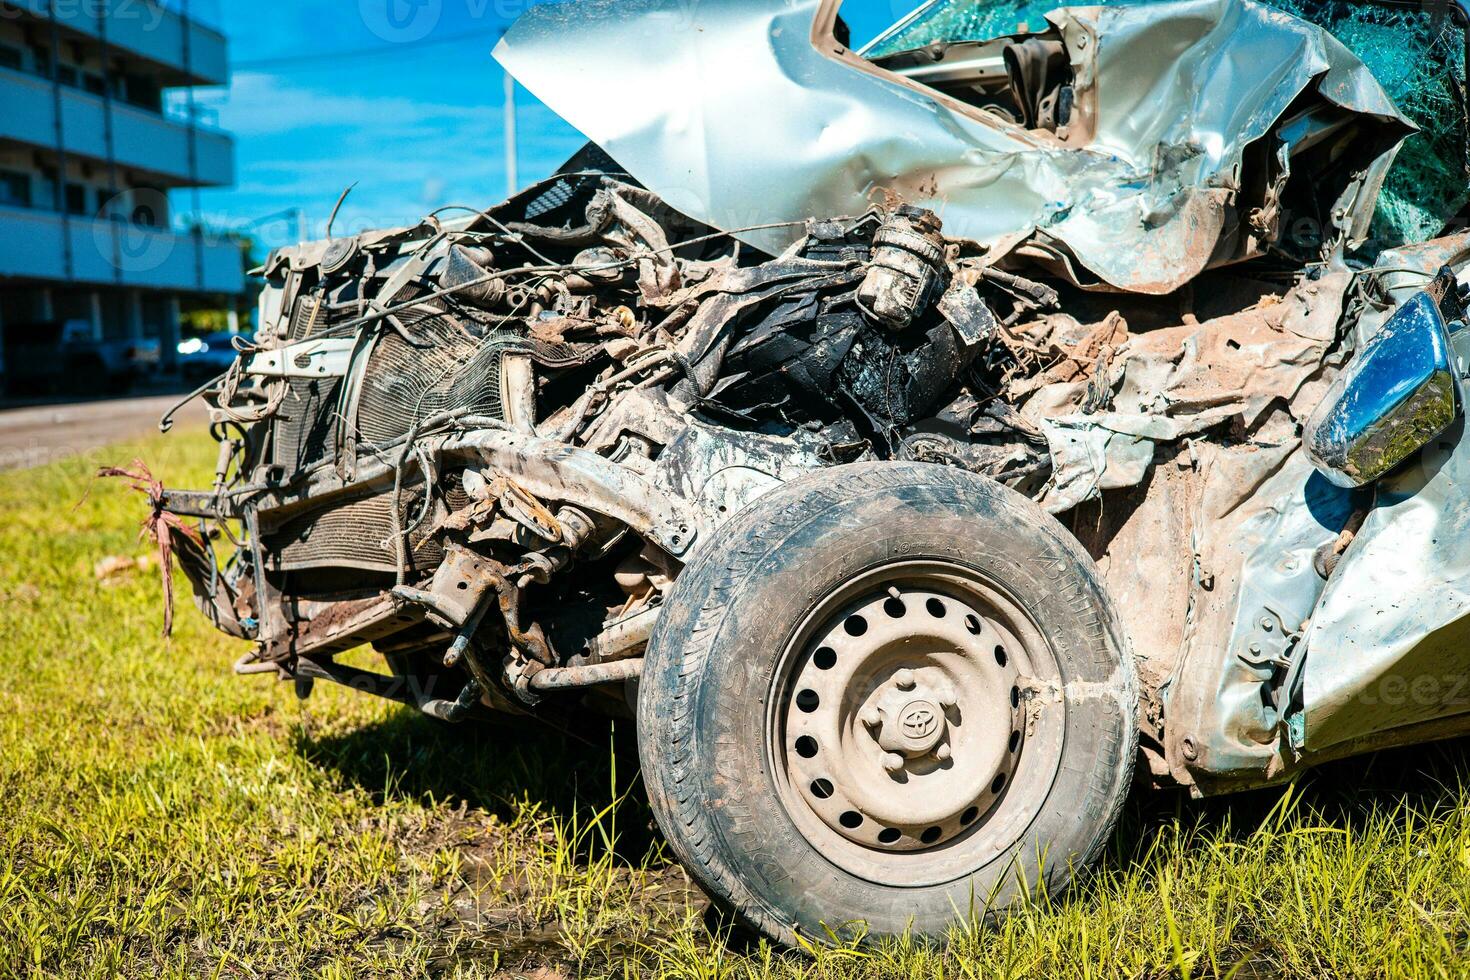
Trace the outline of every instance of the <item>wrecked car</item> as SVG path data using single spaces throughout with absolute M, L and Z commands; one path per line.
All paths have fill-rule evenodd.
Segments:
M 277 249 L 264 265 L 258 334 L 204 390 L 221 455 L 212 488 L 155 491 L 156 514 L 205 617 L 249 646 L 235 668 L 311 687 L 329 681 L 400 701 L 443 721 L 633 713 L 651 805 L 673 850 L 718 905 L 778 942 L 941 932 L 956 919 L 1000 914 L 1035 888 L 1056 894 L 1096 859 L 1134 781 L 1207 795 L 1277 783 L 1325 759 L 1470 731 L 1465 675 L 1469 442 L 1462 437 L 1467 234 L 1364 251 L 1387 174 L 1414 127 L 1359 59 L 1320 25 L 1252 0 L 1057 8 L 1017 33 L 982 30 L 987 4 L 937 0 L 855 52 L 836 0 L 637 0 L 536 7 L 508 34 L 496 57 L 592 141 L 557 174 L 488 209 L 435 213 L 416 225 Z M 367 671 L 337 657 L 370 643 L 385 666 Z

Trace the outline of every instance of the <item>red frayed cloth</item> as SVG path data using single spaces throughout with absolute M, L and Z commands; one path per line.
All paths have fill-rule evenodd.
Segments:
M 203 549 L 203 542 L 197 530 L 186 525 L 182 518 L 163 509 L 164 488 L 141 459 L 134 459 L 131 469 L 112 467 L 101 468 L 97 473 L 97 478 L 119 478 L 128 480 L 131 488 L 147 496 L 151 505 L 151 512 L 141 523 L 140 540 L 153 539 L 158 549 L 164 596 L 164 616 L 163 637 L 171 636 L 173 624 L 173 561 L 174 547 L 173 534 L 180 533 Z

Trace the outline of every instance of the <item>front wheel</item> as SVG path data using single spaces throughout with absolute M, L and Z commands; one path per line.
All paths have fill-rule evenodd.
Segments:
M 901 934 L 940 935 L 958 919 L 996 915 L 1035 887 L 1055 894 L 1097 857 L 1127 793 L 1136 745 L 1136 683 L 1117 622 L 1090 559 L 1063 528 L 1029 501 L 994 483 L 950 467 L 889 463 L 833 468 L 778 489 L 732 519 L 685 569 L 649 643 L 638 710 L 641 758 L 654 811 L 674 851 L 716 902 L 777 942 Z

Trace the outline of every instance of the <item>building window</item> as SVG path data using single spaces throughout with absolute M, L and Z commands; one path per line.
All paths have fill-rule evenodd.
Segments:
M 87 189 L 83 184 L 68 183 L 66 187 L 66 209 L 69 214 L 77 216 L 88 216 Z
M 62 64 L 57 71 L 57 79 L 60 83 L 72 87 L 78 86 L 79 77 L 77 69 L 73 66 Z
M 84 73 L 82 77 L 82 86 L 85 91 L 95 95 L 102 96 L 106 94 L 107 90 L 106 82 L 103 76 L 92 73 Z
M 15 48 L 5 45 L 0 45 L 0 68 L 4 68 L 18 70 L 22 68 L 23 61 L 22 52 Z
M 56 169 L 40 163 L 37 169 L 38 173 L 35 179 L 33 201 L 50 210 L 59 210 L 63 202 L 59 199 L 58 186 L 58 175 Z
M 32 203 L 30 175 L 25 173 L 0 169 L 0 205 L 5 205 L 23 207 L 30 207 Z
M 162 91 L 156 80 L 141 75 L 131 74 L 125 77 L 125 100 L 131 104 L 155 112 L 162 112 Z

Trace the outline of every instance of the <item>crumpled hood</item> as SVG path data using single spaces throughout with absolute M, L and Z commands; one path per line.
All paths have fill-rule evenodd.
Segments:
M 1080 104 L 1090 86 L 1096 91 L 1094 126 L 1086 143 L 1066 143 L 928 95 L 892 75 L 863 70 L 816 50 L 812 36 L 821 0 L 589 0 L 532 8 L 496 49 L 496 58 L 530 91 L 618 160 L 638 181 L 690 216 L 722 230 L 861 211 L 888 194 L 939 211 L 948 234 L 990 246 L 998 258 L 1024 245 L 1078 285 L 1150 293 L 1171 292 L 1206 268 L 1241 256 L 1229 250 L 1247 212 L 1272 202 L 1237 201 L 1244 148 L 1268 135 L 1304 92 L 1371 121 L 1353 148 L 1372 162 L 1339 201 L 1338 238 L 1364 235 L 1382 179 L 1401 140 L 1413 130 L 1360 61 L 1324 30 L 1251 0 L 1195 0 L 1139 6 L 1061 8 L 1047 16 L 1068 47 Z M 801 235 L 799 227 L 742 232 L 746 242 L 774 254 Z

